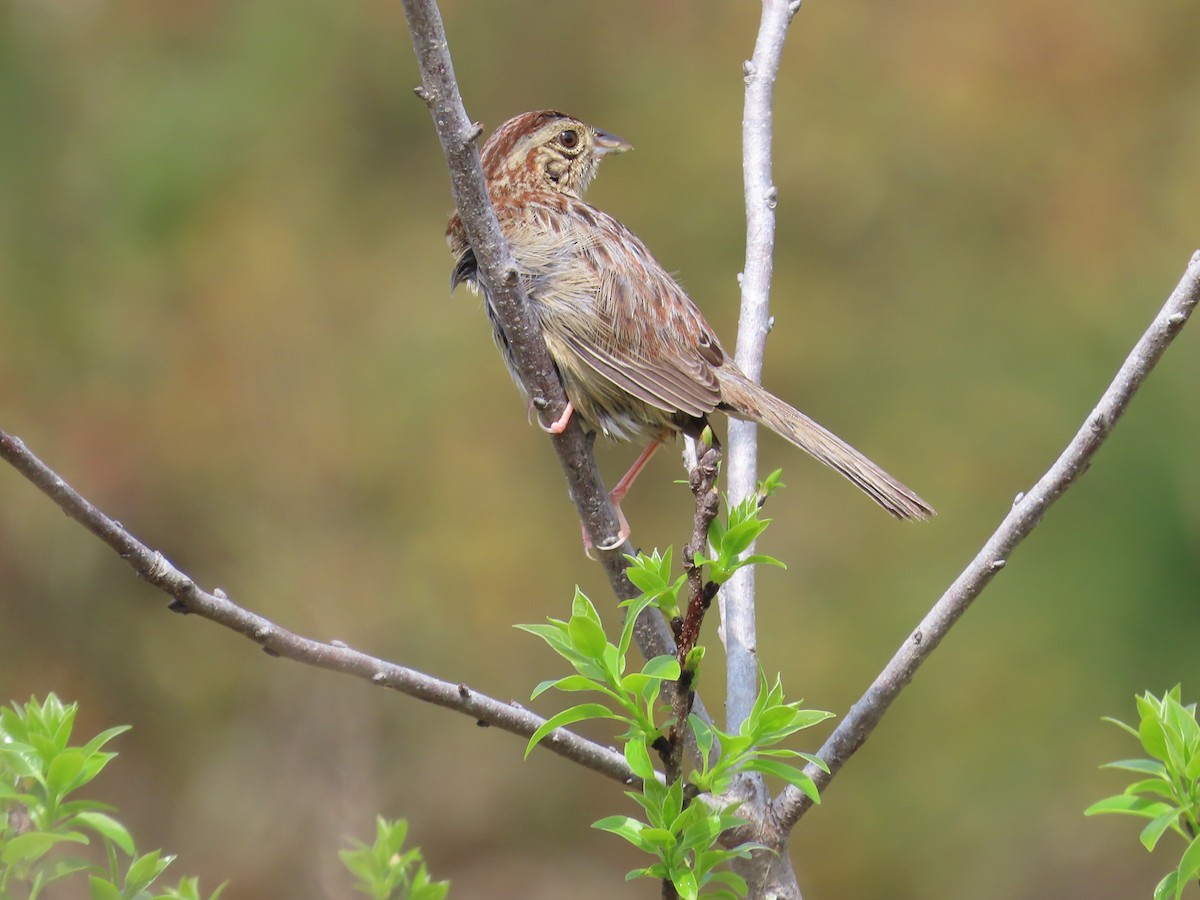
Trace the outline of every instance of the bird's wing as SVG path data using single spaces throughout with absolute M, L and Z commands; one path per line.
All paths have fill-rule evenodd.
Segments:
M 615 219 L 577 200 L 568 210 L 566 234 L 570 263 L 558 282 L 567 286 L 559 300 L 569 305 L 564 313 L 554 314 L 553 303 L 543 322 L 582 362 L 616 386 L 655 408 L 700 417 L 714 410 L 721 401 L 721 391 L 715 370 L 725 359 L 723 350 L 699 311 L 678 284 L 651 255 L 639 239 Z M 571 314 L 580 302 L 592 304 L 591 315 Z

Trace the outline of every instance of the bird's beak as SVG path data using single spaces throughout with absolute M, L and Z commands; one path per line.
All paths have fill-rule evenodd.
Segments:
M 613 153 L 620 153 L 633 149 L 633 145 L 626 141 L 610 133 L 597 129 L 595 133 L 596 155 L 600 157 Z

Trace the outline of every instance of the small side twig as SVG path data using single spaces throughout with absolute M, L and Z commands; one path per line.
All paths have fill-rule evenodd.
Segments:
M 681 674 L 670 697 L 674 724 L 670 729 L 663 759 L 666 779 L 669 784 L 681 777 L 683 749 L 687 732 L 687 720 L 692 711 L 695 700 L 696 661 L 690 658 L 698 640 L 704 617 L 717 593 L 716 583 L 703 581 L 703 568 L 695 564 L 695 558 L 706 550 L 709 529 L 719 510 L 719 496 L 716 486 L 720 457 L 719 447 L 711 446 L 701 457 L 689 473 L 689 484 L 695 498 L 695 507 L 692 536 L 682 553 L 688 588 L 688 602 L 682 618 L 672 623 L 675 630 L 676 654 Z
M 689 484 L 695 498 L 695 506 L 692 538 L 683 550 L 683 563 L 687 577 L 689 602 L 677 634 L 677 654 L 680 664 L 684 666 L 688 655 L 697 643 L 703 620 L 716 594 L 716 584 L 703 580 L 703 569 L 693 563 L 697 556 L 704 554 L 707 548 L 709 530 L 719 511 L 719 495 L 716 484 L 721 454 L 718 446 L 712 446 L 704 453 L 689 474 Z
M 1179 284 L 1132 350 L 1104 394 L 1058 459 L 1027 493 L 1018 496 L 1010 511 L 970 564 L 950 586 L 831 735 L 817 755 L 830 767 L 828 773 L 810 764 L 804 771 L 822 791 L 847 761 L 863 745 L 894 700 L 974 600 L 1006 564 L 1015 548 L 1035 529 L 1051 505 L 1086 471 L 1093 457 L 1110 434 L 1133 397 L 1200 302 L 1200 250 L 1192 258 Z M 803 793 L 789 786 L 772 804 L 771 813 L 785 834 L 813 804 Z
M 0 429 L 0 456 L 59 506 L 61 510 L 109 546 L 145 580 L 173 598 L 169 608 L 177 612 L 194 614 L 230 629 L 259 644 L 269 655 L 351 675 L 421 700 L 466 714 L 481 725 L 491 726 L 529 738 L 546 720 L 515 704 L 494 699 L 460 683 L 449 682 L 350 648 L 340 641 L 322 642 L 290 631 L 236 604 L 222 590 L 205 591 L 160 552 L 150 548 L 77 492 L 67 481 L 37 458 L 22 441 Z M 621 754 L 560 728 L 538 745 L 624 784 L 641 784 L 630 770 Z

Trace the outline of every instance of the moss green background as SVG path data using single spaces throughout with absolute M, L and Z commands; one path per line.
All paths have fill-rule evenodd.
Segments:
M 198 579 L 282 623 L 519 701 L 558 668 L 547 650 L 509 625 L 565 613 L 576 581 L 611 610 L 598 567 L 585 561 L 557 463 L 496 357 L 478 298 L 447 295 L 449 186 L 427 110 L 410 93 L 418 79 L 399 3 L 298 0 L 10 0 L 0 8 L 0 426 L 18 435 L 92 499 Z M 794 23 L 777 87 L 775 169 L 781 204 L 766 383 L 874 456 L 940 508 L 931 525 L 901 527 L 778 439 L 763 440 L 763 466 L 786 469 L 764 548 L 791 566 L 760 575 L 761 661 L 809 704 L 842 713 L 1077 427 L 1200 243 L 1200 4 L 1186 0 L 883 4 L 808 1 Z M 621 882 L 638 857 L 588 823 L 631 806 L 612 785 L 544 754 L 523 765 L 517 739 L 358 682 L 272 659 L 211 624 L 166 613 L 165 601 L 11 471 L 0 469 L 0 701 L 53 691 L 82 703 L 81 733 L 132 723 L 93 794 L 115 803 L 142 843 L 180 853 L 175 872 L 233 881 L 226 898 L 350 896 L 335 852 L 345 834 L 369 835 L 375 813 L 411 818 L 411 834 L 457 897 L 657 897 L 657 885 Z M 1081 809 L 1122 782 L 1096 765 L 1136 751 L 1101 715 L 1133 716 L 1132 694 L 1181 682 L 1192 700 L 1200 617 L 1200 343 L 1185 331 L 1079 487 L 1066 497 L 957 628 L 797 831 L 792 852 L 810 898 L 1145 898 L 1171 859 L 1146 856 L 1129 819 L 1084 820 Z M 629 139 L 638 152 L 607 162 L 591 197 L 638 232 L 732 344 L 744 234 L 740 170 L 741 62 L 751 51 L 759 8 L 750 2 L 447 3 L 446 22 L 469 112 L 490 128 L 525 108 L 562 107 Z M 643 547 L 681 543 L 691 516 L 675 459 L 663 453 L 625 505 Z M 611 479 L 634 451 L 607 447 L 600 460 Z M 720 653 L 714 653 L 707 697 L 719 709 Z

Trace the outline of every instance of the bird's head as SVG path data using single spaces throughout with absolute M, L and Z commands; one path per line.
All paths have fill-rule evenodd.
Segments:
M 632 145 L 618 137 L 589 125 L 578 119 L 557 111 L 535 111 L 522 114 L 507 121 L 494 132 L 484 146 L 481 154 L 484 173 L 493 189 L 504 187 L 559 193 L 581 198 L 595 175 L 600 162 L 606 155 L 632 149 Z

